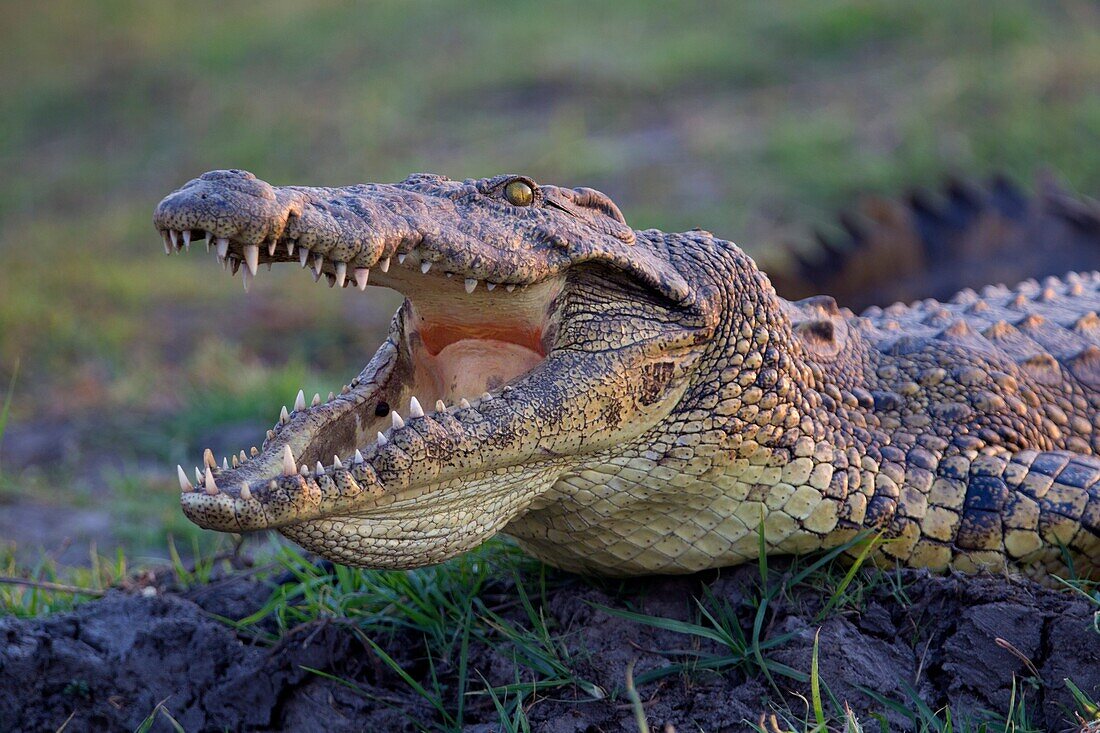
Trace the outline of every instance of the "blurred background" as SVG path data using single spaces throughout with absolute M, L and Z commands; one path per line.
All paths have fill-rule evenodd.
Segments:
M 613 196 L 635 228 L 706 228 L 739 243 L 764 263 L 780 244 L 805 240 L 862 192 L 895 195 L 954 173 L 980 178 L 1001 171 L 1026 184 L 1045 168 L 1081 194 L 1100 194 L 1100 7 L 1091 2 L 921 2 L 806 0 L 770 3 L 325 2 L 162 2 L 58 0 L 45 4 L 4 2 L 0 44 L 0 422 L 0 572 L 45 562 L 88 563 L 121 547 L 133 563 L 164 558 L 170 534 L 182 551 L 211 542 L 181 517 L 174 465 L 194 466 L 207 445 L 218 455 L 257 442 L 295 392 L 335 391 L 364 365 L 398 301 L 392 293 L 329 290 L 289 266 L 259 277 L 249 296 L 202 249 L 167 259 L 150 220 L 159 198 L 207 169 L 240 167 L 274 184 L 336 185 L 401 179 L 413 171 L 432 171 L 460 179 L 516 171 L 550 183 L 593 186 Z

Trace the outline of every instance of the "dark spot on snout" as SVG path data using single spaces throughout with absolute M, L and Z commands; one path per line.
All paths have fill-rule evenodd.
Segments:
M 390 412 L 390 407 L 388 403 L 384 401 L 380 401 L 377 405 L 375 409 L 375 414 L 379 417 L 383 417 L 387 416 Z

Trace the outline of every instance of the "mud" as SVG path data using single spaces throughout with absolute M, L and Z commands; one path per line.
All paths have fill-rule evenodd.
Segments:
M 154 597 L 116 592 L 67 613 L 34 620 L 0 619 L 0 731 L 57 730 L 72 716 L 66 730 L 134 730 L 160 703 L 188 731 L 236 730 L 418 730 L 440 722 L 433 709 L 375 654 L 359 633 L 338 619 L 310 623 L 292 630 L 273 648 L 237 632 L 215 617 L 242 618 L 264 605 L 273 584 L 231 578 L 191 593 L 160 592 Z M 1080 596 L 998 578 L 932 577 L 914 570 L 868 588 L 858 604 L 814 622 L 823 602 L 819 593 L 805 587 L 768 604 L 762 638 L 791 637 L 767 654 L 769 659 L 808 673 L 817 630 L 821 678 L 836 701 L 849 703 L 868 731 L 880 728 L 873 715 L 884 716 L 892 730 L 909 730 L 913 724 L 866 693 L 867 689 L 913 708 L 907 685 L 933 710 L 950 704 L 953 720 L 1007 710 L 1015 682 L 1017 696 L 1024 694 L 1035 730 L 1073 730 L 1072 699 L 1063 681 L 1067 676 L 1094 698 L 1100 697 L 1100 634 L 1093 629 L 1096 607 Z M 633 661 L 636 678 L 682 659 L 669 650 L 721 651 L 719 646 L 608 614 L 601 605 L 682 620 L 697 620 L 697 597 L 712 607 L 725 603 L 748 634 L 757 613 L 751 603 L 754 569 L 746 568 L 685 578 L 660 578 L 606 586 L 567 578 L 550 593 L 542 610 L 560 637 L 576 675 L 607 691 L 601 700 L 576 687 L 551 689 L 530 698 L 525 708 L 534 730 L 558 733 L 638 730 L 623 688 L 627 664 Z M 777 676 L 775 688 L 749 665 L 716 672 L 679 673 L 637 686 L 652 731 L 671 723 L 679 731 L 743 731 L 774 703 L 805 715 L 809 686 Z M 391 632 L 373 638 L 417 681 L 430 689 L 433 665 L 452 707 L 457 673 L 454 660 L 427 660 L 424 641 L 410 632 Z M 509 645 L 472 645 L 470 652 L 470 690 L 483 689 L 479 674 L 496 686 L 532 677 L 515 663 Z M 464 724 L 468 731 L 498 731 L 497 715 L 487 695 L 468 695 Z M 503 581 L 490 590 L 498 599 L 515 595 L 512 583 Z M 518 603 L 501 615 L 519 621 Z M 172 730 L 163 717 L 152 730 Z M 341 683 L 311 670 L 319 670 L 346 681 Z

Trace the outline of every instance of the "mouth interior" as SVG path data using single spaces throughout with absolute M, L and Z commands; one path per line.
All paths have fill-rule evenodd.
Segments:
M 296 463 L 312 471 L 315 463 L 327 466 L 351 460 L 357 449 L 364 449 L 402 426 L 404 420 L 422 415 L 430 417 L 441 409 L 455 411 L 491 398 L 510 383 L 520 380 L 544 362 L 552 347 L 554 306 L 564 284 L 561 277 L 534 283 L 477 281 L 460 272 L 448 271 L 446 263 L 437 261 L 424 268 L 428 256 L 414 249 L 369 271 L 369 284 L 394 289 L 407 296 L 389 337 L 396 345 L 379 364 L 377 356 L 351 384 L 327 400 L 316 394 L 311 401 L 303 392 L 268 433 L 261 449 L 220 462 L 245 482 L 265 481 L 287 473 L 281 455 L 289 445 Z M 233 240 L 217 254 L 229 270 L 250 275 L 242 245 Z M 308 261 L 316 279 L 326 276 L 330 286 L 340 282 L 336 263 L 320 261 L 311 256 Z M 230 494 L 239 480 L 218 481 Z M 291 261 L 278 254 L 259 261 Z M 358 284 L 346 277 L 344 287 Z

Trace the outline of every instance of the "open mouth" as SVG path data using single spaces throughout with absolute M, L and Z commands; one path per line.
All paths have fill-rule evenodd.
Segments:
M 191 478 L 179 467 L 183 509 L 193 521 L 208 528 L 235 531 L 274 527 L 332 514 L 353 503 L 360 509 L 373 498 L 380 505 L 398 500 L 406 481 L 393 478 L 416 472 L 402 469 L 401 439 L 443 438 L 452 433 L 456 443 L 491 409 L 490 401 L 503 399 L 512 388 L 543 365 L 554 344 L 557 303 L 565 278 L 556 274 L 536 283 L 508 277 L 497 281 L 475 277 L 423 243 L 404 241 L 379 256 L 371 269 L 329 260 L 288 236 L 259 245 L 220 236 L 216 231 L 162 229 L 167 254 L 184 250 L 203 240 L 227 270 L 244 277 L 246 289 L 265 266 L 278 262 L 299 264 L 331 286 L 366 288 L 367 284 L 395 289 L 408 297 L 393 320 L 389 337 L 362 372 L 337 394 L 308 396 L 300 390 L 291 408 L 284 406 L 261 446 L 219 460 L 208 450 Z M 383 475 L 390 465 L 396 475 Z

